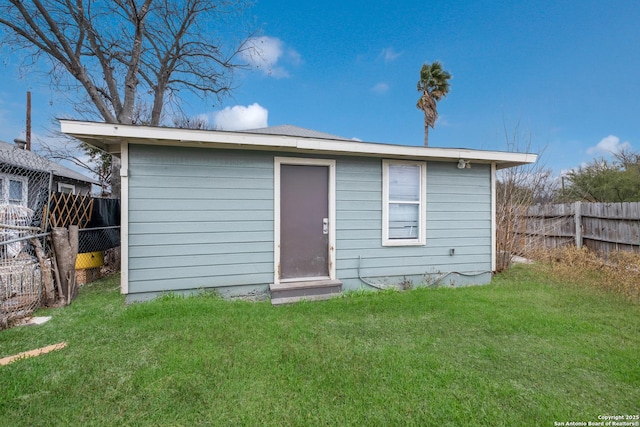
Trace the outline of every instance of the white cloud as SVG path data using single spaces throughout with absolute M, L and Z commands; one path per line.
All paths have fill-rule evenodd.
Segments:
M 561 169 L 560 172 L 560 176 L 566 176 L 573 172 L 575 172 L 581 169 L 586 169 L 589 165 L 589 163 L 585 162 L 581 162 L 579 166 L 568 169 Z
M 206 113 L 201 113 L 196 116 L 196 119 L 200 120 L 208 124 L 209 118 Z
M 303 61 L 301 56 L 298 52 L 293 49 L 288 48 L 290 49 L 286 49 L 286 56 L 285 54 L 288 63 L 292 65 L 297 66 L 301 65 Z
M 439 115 L 436 121 L 437 124 L 441 127 L 447 127 L 452 126 L 451 121 L 450 123 L 446 116 L 442 115 Z
M 256 103 L 248 106 L 237 105 L 232 107 L 227 107 L 213 115 L 214 125 L 215 129 L 220 130 L 226 130 L 233 131 L 260 128 L 268 126 L 268 110 Z
M 371 88 L 371 91 L 377 94 L 384 94 L 388 92 L 390 87 L 389 86 L 389 85 L 383 82 L 379 82 Z
M 250 66 L 261 71 L 265 74 L 275 78 L 285 78 L 290 76 L 288 70 L 281 64 L 284 62 L 288 65 L 297 66 L 302 63 L 301 55 L 293 49 L 286 47 L 283 41 L 274 37 L 262 36 L 249 39 L 245 44 L 245 48 L 242 52 L 242 57 L 248 62 Z
M 560 172 L 560 177 L 563 177 L 568 175 L 574 171 L 575 169 L 576 168 L 572 168 L 570 169 L 561 169 Z
M 379 56 L 386 64 L 395 60 L 403 54 L 402 52 L 397 52 L 391 47 L 389 47 L 382 50 Z
M 627 141 L 621 143 L 619 137 L 613 135 L 609 135 L 601 140 L 596 146 L 591 147 L 587 149 L 587 154 L 601 154 L 599 155 L 617 154 L 624 150 L 627 150 L 631 148 L 631 144 Z

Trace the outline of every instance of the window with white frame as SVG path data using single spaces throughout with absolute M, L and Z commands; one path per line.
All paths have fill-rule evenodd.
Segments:
M 58 188 L 58 192 L 63 193 L 71 194 L 75 195 L 76 191 L 75 186 L 71 184 L 61 183 L 60 182 L 57 184 Z
M 15 175 L 0 174 L 0 194 L 1 196 L 0 203 L 27 206 L 28 186 L 28 178 Z
M 382 245 L 387 246 L 397 246 L 424 245 L 426 240 L 425 219 L 426 167 L 426 162 L 383 160 L 383 230 Z

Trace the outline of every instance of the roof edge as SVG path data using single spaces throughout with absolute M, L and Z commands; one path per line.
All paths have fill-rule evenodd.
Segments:
M 282 135 L 265 134 L 252 132 L 234 131 L 199 130 L 102 123 L 60 119 L 61 131 L 94 146 L 109 152 L 119 152 L 121 142 L 154 145 L 165 145 L 239 149 L 267 150 L 340 155 L 358 155 L 372 157 L 387 157 L 442 160 L 455 160 L 462 159 L 487 163 L 495 163 L 499 169 L 535 163 L 539 155 L 532 153 L 521 153 L 452 148 L 445 148 L 399 145 L 344 140 Z

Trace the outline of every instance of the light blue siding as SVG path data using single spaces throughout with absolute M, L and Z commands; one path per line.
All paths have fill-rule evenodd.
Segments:
M 485 283 L 490 279 L 491 261 L 491 185 L 489 165 L 474 165 L 472 169 L 459 170 L 454 162 L 427 162 L 426 213 L 427 238 L 425 246 L 382 247 L 382 168 L 380 159 L 346 159 L 337 162 L 337 240 L 336 244 L 338 277 L 347 289 L 358 288 L 364 284 L 360 279 L 383 286 L 400 282 L 406 278 L 416 285 L 427 283 L 445 275 L 447 281 L 458 281 L 466 283 Z M 464 277 L 454 273 L 465 273 Z M 454 255 L 448 254 L 454 248 Z
M 273 281 L 274 173 L 274 153 L 262 152 L 130 145 L 129 153 L 129 292 L 134 299 L 162 291 L 179 291 L 206 288 L 245 290 L 265 289 Z M 491 200 L 490 165 L 474 164 L 471 169 L 458 169 L 455 162 L 427 162 L 426 246 L 382 247 L 382 160 L 374 158 L 336 157 L 336 273 L 346 289 L 354 289 L 364 285 L 359 276 L 368 282 L 387 284 L 410 280 L 415 284 L 426 283 L 439 278 L 445 283 L 485 283 L 490 280 L 491 258 Z
M 273 156 L 264 153 L 131 145 L 129 151 L 129 294 L 204 288 L 222 288 L 232 286 L 264 287 L 273 280 Z

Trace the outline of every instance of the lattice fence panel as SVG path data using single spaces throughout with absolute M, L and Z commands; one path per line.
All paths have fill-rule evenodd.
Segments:
M 67 227 L 71 225 L 76 225 L 80 228 L 84 228 L 89 222 L 91 218 L 93 206 L 93 199 L 88 195 L 75 195 L 68 193 L 52 193 L 50 198 L 49 207 L 49 222 L 52 227 Z

